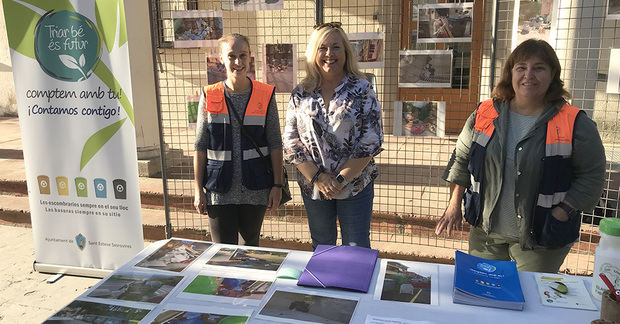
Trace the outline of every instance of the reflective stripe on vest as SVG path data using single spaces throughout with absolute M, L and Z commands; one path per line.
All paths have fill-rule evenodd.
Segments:
M 244 160 L 255 159 L 260 157 L 260 156 L 256 150 L 257 149 L 252 148 L 251 149 L 243 150 L 242 154 Z M 270 155 L 269 154 L 269 148 L 267 147 L 259 147 L 260 150 L 263 155 L 264 156 Z
M 229 192 L 232 182 L 232 142 L 231 117 L 226 102 L 223 81 L 204 87 L 205 99 L 205 112 L 207 116 L 207 125 L 205 129 L 209 131 L 209 145 L 207 149 L 207 162 L 205 176 L 205 187 L 209 190 L 217 192 Z M 264 128 L 268 107 L 274 90 L 273 86 L 265 84 L 252 80 L 252 88 L 249 100 L 243 116 L 243 124 L 247 132 L 257 142 L 262 154 L 269 157 L 269 151 L 264 134 Z M 261 189 L 268 188 L 273 181 L 272 177 L 267 177 L 255 170 L 265 170 L 265 165 L 251 143 L 245 137 L 241 135 L 242 165 L 242 182 L 249 189 Z M 219 165 L 208 161 L 221 161 Z M 207 177 L 218 178 L 213 179 Z
M 474 126 L 474 131 L 472 137 L 472 146 L 470 150 L 474 148 L 477 145 L 481 146 L 474 149 L 482 150 L 482 154 L 476 155 L 483 157 L 486 153 L 486 148 L 495 130 L 493 122 L 498 116 L 498 114 L 495 109 L 491 100 L 486 100 L 479 105 Z M 470 176 L 471 186 L 470 190 L 476 193 L 480 194 L 483 174 L 482 165 L 475 163 Z M 484 160 L 479 162 L 484 163 Z
M 572 153 L 572 149 L 573 133 L 575 120 L 581 109 L 565 104 L 555 116 L 547 122 L 547 127 L 545 149 L 545 159 L 543 163 L 554 163 L 551 167 L 555 167 L 555 163 L 546 161 L 553 161 L 552 157 L 564 159 L 569 159 Z M 537 202 L 537 206 L 545 208 L 551 208 L 563 200 L 570 185 L 569 181 L 561 184 L 553 183 L 541 184 Z M 571 174 L 564 174 L 560 176 L 570 180 Z M 544 172 L 542 181 L 550 181 L 548 177 L 544 177 Z

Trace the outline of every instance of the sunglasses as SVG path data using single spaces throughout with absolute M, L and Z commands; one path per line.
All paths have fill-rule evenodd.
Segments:
M 341 28 L 342 24 L 341 22 L 331 22 L 327 23 L 316 24 L 313 29 L 317 30 L 321 29 L 325 27 L 336 28 Z

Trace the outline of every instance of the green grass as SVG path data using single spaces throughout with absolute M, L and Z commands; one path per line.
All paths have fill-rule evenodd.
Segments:
M 217 288 L 219 284 L 216 277 L 207 276 L 203 276 L 199 275 L 184 289 L 184 292 L 200 294 L 211 295 L 215 295 Z

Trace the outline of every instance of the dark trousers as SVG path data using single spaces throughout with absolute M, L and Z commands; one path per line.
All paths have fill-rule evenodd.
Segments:
M 208 205 L 206 208 L 209 219 L 209 224 L 212 240 L 217 243 L 232 244 L 239 244 L 249 246 L 258 246 L 261 227 L 266 210 L 266 206 L 242 204 L 243 205 L 232 205 Z M 241 234 L 242 242 L 239 242 L 239 234 Z

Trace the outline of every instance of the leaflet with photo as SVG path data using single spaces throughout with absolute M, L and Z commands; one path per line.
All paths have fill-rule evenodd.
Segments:
M 85 296 L 92 298 L 119 300 L 131 302 L 153 303 L 157 304 L 163 301 L 184 277 L 157 273 L 124 272 L 115 273 L 103 280 Z
M 270 288 L 273 282 L 273 275 L 265 275 L 254 273 L 227 272 L 224 276 L 220 271 L 202 271 L 190 281 L 176 297 L 182 299 L 212 302 L 229 303 L 240 305 L 257 306 Z
M 168 303 L 155 310 L 144 319 L 145 323 L 162 324 L 185 323 L 200 324 L 198 323 L 211 324 L 215 323 L 238 324 L 246 323 L 252 314 L 252 309 L 239 307 L 237 308 L 229 308 L 218 306 L 209 306 L 185 304 L 176 304 Z
M 343 296 L 333 296 L 323 293 L 320 294 L 309 290 L 293 289 L 278 289 L 273 292 L 256 316 L 257 320 L 258 319 L 288 323 L 317 323 L 346 324 L 351 323 L 352 318 L 359 300 L 355 298 L 343 298 Z
M 408 261 L 382 259 L 374 296 L 374 300 L 394 301 L 398 302 L 424 304 L 438 305 L 438 265 L 425 263 Z
M 208 242 L 174 239 L 170 239 L 165 244 L 136 264 L 137 267 L 177 272 L 181 272 L 213 244 Z
M 206 265 L 226 266 L 247 269 L 260 270 L 277 271 L 289 253 L 283 250 L 262 249 L 254 248 L 231 248 L 223 247 L 207 261 Z
M 44 323 L 55 323 L 59 322 L 64 323 L 126 323 L 139 322 L 152 310 L 148 309 L 137 308 L 101 303 L 78 300 L 74 300 L 69 304 L 46 320 Z
M 591 310 L 598 310 L 593 303 L 589 293 L 586 288 L 582 278 L 574 276 L 561 276 L 557 275 L 536 273 L 535 278 L 542 304 L 546 306 L 582 309 Z

